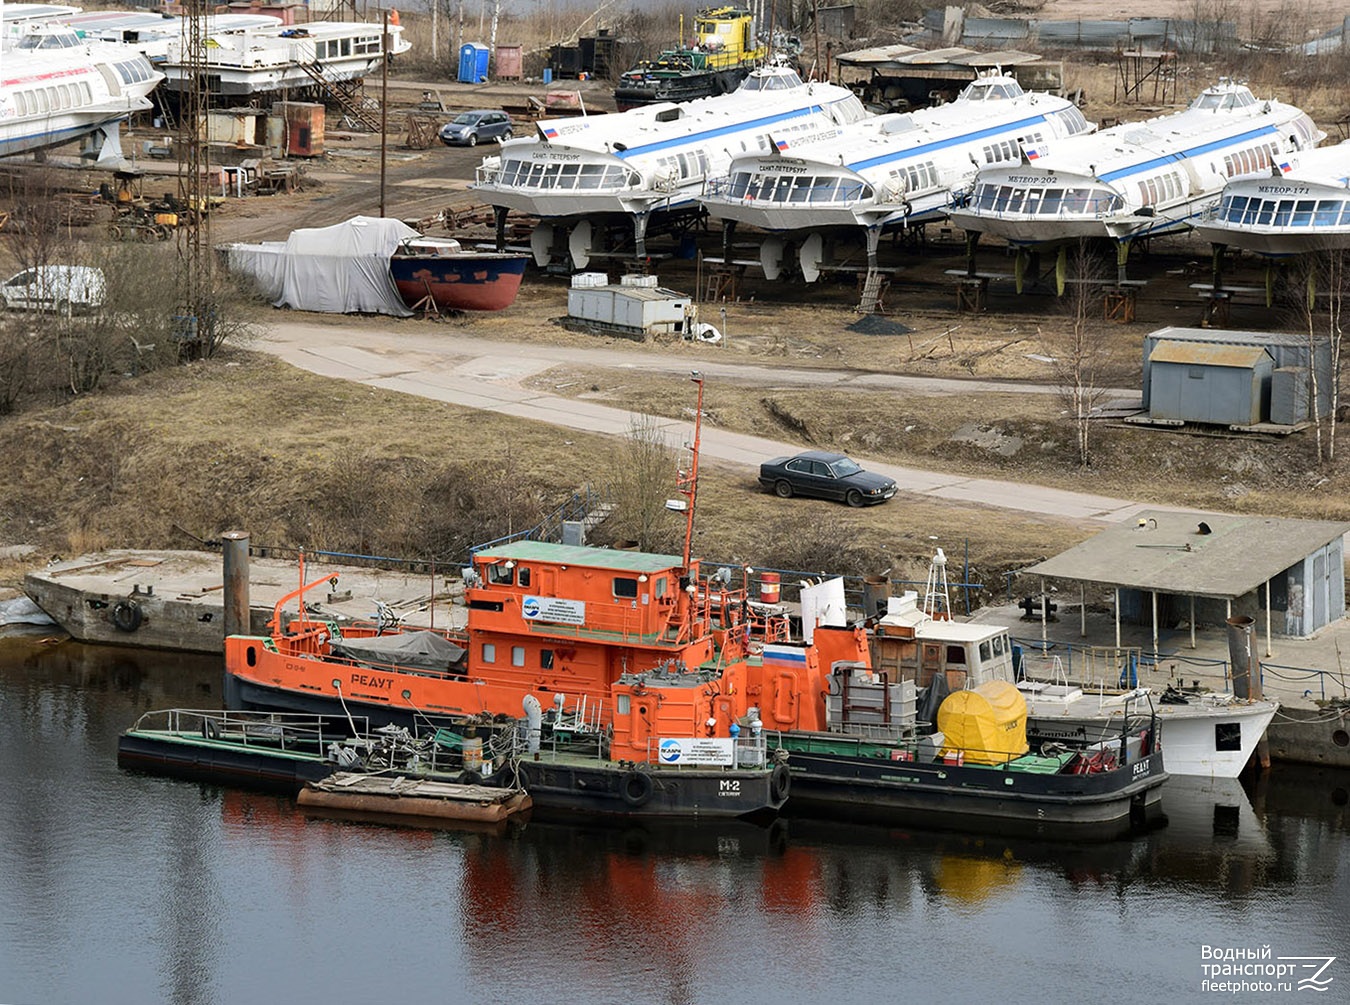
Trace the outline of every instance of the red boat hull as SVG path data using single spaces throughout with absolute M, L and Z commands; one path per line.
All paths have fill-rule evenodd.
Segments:
M 395 255 L 390 262 L 390 271 L 399 294 L 407 306 L 412 307 L 430 295 L 439 308 L 452 310 L 495 311 L 509 307 L 516 299 L 529 256 L 483 253 L 454 256 L 407 257 Z

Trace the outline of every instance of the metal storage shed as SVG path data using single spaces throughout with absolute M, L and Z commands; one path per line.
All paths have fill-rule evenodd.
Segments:
M 1269 656 L 1272 634 L 1305 638 L 1345 615 L 1344 538 L 1350 523 L 1189 512 L 1146 511 L 1024 571 L 1045 578 L 1114 588 L 1118 643 L 1121 620 L 1151 621 L 1154 649 L 1158 647 L 1159 622 L 1189 621 L 1193 643 L 1196 622 L 1221 623 L 1230 616 L 1251 616 L 1265 630 Z
M 1330 344 L 1326 338 L 1316 338 L 1310 346 L 1307 334 L 1273 333 L 1206 329 L 1168 326 L 1145 335 L 1143 343 L 1142 404 L 1146 411 L 1151 410 L 1152 368 L 1151 357 L 1156 347 L 1165 342 L 1236 346 L 1254 346 L 1265 350 L 1271 357 L 1276 371 L 1283 368 L 1301 368 L 1306 390 L 1309 368 L 1314 370 L 1320 391 L 1318 397 L 1319 412 L 1325 417 L 1330 414 L 1330 396 L 1326 389 L 1331 388 L 1332 372 Z M 1288 400 L 1293 391 L 1285 382 L 1286 378 L 1275 382 L 1284 400 L 1277 400 L 1282 418 L 1271 417 L 1270 421 L 1291 425 L 1311 418 L 1311 393 L 1306 393 L 1304 410 L 1290 421 L 1290 410 L 1297 406 L 1297 400 Z M 1276 409 L 1277 399 L 1272 397 L 1271 408 Z
M 1149 411 L 1152 419 L 1231 425 L 1255 425 L 1269 415 L 1270 386 L 1274 362 L 1265 349 L 1258 347 L 1162 341 L 1155 346 L 1150 356 Z

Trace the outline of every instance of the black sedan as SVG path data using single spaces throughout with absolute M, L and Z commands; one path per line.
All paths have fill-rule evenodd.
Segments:
M 495 139 L 505 140 L 512 138 L 512 124 L 508 114 L 498 110 L 477 110 L 462 113 L 440 129 L 439 137 L 446 146 L 463 145 L 474 146 L 481 141 Z
M 795 494 L 843 501 L 854 507 L 882 503 L 894 495 L 897 488 L 894 480 L 862 469 L 856 462 L 842 454 L 820 451 L 808 451 L 792 457 L 779 457 L 760 466 L 759 482 L 766 488 L 771 488 L 780 498 L 790 498 Z

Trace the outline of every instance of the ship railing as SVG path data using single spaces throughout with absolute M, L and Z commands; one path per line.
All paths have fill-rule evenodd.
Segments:
M 1227 659 L 1183 654 L 1173 650 L 1157 651 L 1141 646 L 1094 646 L 1056 640 L 1031 639 L 1013 636 L 1012 641 L 1022 654 L 1022 676 L 1045 680 L 1045 667 L 1053 658 L 1065 667 L 1065 681 L 1053 681 L 1077 685 L 1085 690 L 1100 691 L 1133 687 L 1141 682 L 1140 674 L 1146 672 L 1167 673 L 1166 684 L 1175 681 L 1175 687 L 1195 690 L 1204 687 L 1225 691 L 1232 687 L 1232 669 Z M 1325 671 L 1260 662 L 1260 673 L 1263 680 L 1268 669 L 1277 677 L 1281 673 L 1309 681 Z M 1344 692 L 1344 683 L 1336 673 L 1330 673 L 1332 685 Z M 1326 681 L 1320 680 L 1319 687 L 1325 697 Z
M 1148 662 L 1139 646 L 1104 646 L 1042 641 L 1013 637 L 1015 669 L 1019 676 L 1064 685 L 1073 685 L 1094 690 L 1136 686 L 1139 668 Z M 1020 664 L 1016 657 L 1020 651 Z
M 135 731 L 166 731 L 174 734 L 200 736 L 209 740 L 219 740 L 283 750 L 296 748 L 321 749 L 330 742 L 344 741 L 352 735 L 353 728 L 361 735 L 370 734 L 369 719 L 362 715 L 336 723 L 322 717 L 304 713 L 235 711 L 231 710 L 171 708 L 144 713 L 131 728 Z

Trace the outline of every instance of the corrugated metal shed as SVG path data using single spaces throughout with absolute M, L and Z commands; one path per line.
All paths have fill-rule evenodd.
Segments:
M 1324 338 L 1318 338 L 1310 348 L 1307 334 L 1276 333 L 1179 327 L 1169 326 L 1145 335 L 1143 342 L 1142 389 L 1142 404 L 1145 410 L 1152 409 L 1152 358 L 1156 347 L 1164 342 L 1181 342 L 1193 344 L 1252 346 L 1262 349 L 1272 357 L 1274 368 L 1297 367 L 1316 370 L 1318 386 L 1323 389 L 1330 388 L 1332 371 L 1330 342 Z M 1320 410 L 1324 416 L 1330 414 L 1330 394 L 1324 393 L 1319 396 Z
M 1273 361 L 1264 348 L 1258 346 L 1164 341 L 1156 344 L 1150 357 L 1149 382 L 1149 414 L 1152 419 L 1231 426 L 1248 426 L 1260 423 L 1269 416 L 1269 392 Z
M 1268 517 L 1159 511 L 1145 511 L 1135 520 L 1107 529 L 1075 547 L 1023 571 L 1048 578 L 1233 601 L 1247 595 L 1350 531 L 1350 523 L 1337 521 L 1313 521 Z M 1211 528 L 1209 535 L 1198 532 L 1201 522 Z

